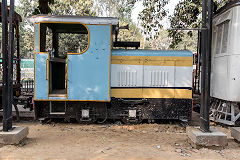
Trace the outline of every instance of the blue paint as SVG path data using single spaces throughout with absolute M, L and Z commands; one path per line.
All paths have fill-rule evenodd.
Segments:
M 34 49 L 35 52 L 39 52 L 39 42 L 40 44 L 39 39 L 40 39 L 39 36 L 40 36 L 39 33 L 40 25 L 39 24 L 35 24 L 35 51 Z
M 100 25 L 88 25 L 90 36 L 90 44 L 88 49 L 85 53 L 78 55 L 69 55 L 68 58 L 68 99 L 71 100 L 83 100 L 81 101 L 88 100 L 110 100 L 109 92 L 110 88 L 109 76 L 110 76 L 109 70 L 110 60 L 110 26 Z
M 120 50 L 112 50 L 112 56 L 165 56 L 182 57 L 193 57 L 193 53 L 191 51 L 185 50 L 124 50 L 118 49 Z
M 66 100 L 66 97 L 49 97 L 50 100 Z
M 46 79 L 46 60 L 48 57 L 48 55 L 46 54 L 41 54 L 35 53 L 35 99 L 37 100 L 48 99 L 48 81 Z

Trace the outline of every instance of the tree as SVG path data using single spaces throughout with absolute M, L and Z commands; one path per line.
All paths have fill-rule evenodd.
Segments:
M 96 11 L 97 16 L 117 17 L 120 21 L 120 26 L 124 26 L 129 25 L 129 30 L 120 30 L 118 36 L 118 41 L 140 41 L 141 45 L 140 49 L 142 46 L 143 48 L 144 38 L 141 33 L 141 31 L 137 25 L 133 23 L 132 19 L 131 18 L 132 11 L 136 2 L 136 0 L 118 0 L 120 1 L 112 0 L 95 0 L 94 10 Z
M 16 11 L 22 16 L 23 21 L 20 25 L 20 35 L 21 39 L 20 43 L 21 47 L 21 57 L 28 58 L 33 58 L 34 37 L 33 32 L 33 25 L 28 22 L 27 19 L 28 16 L 38 13 L 46 13 L 47 11 L 51 11 L 51 14 L 56 15 L 79 15 L 84 16 L 95 15 L 95 12 L 92 11 L 92 7 L 93 3 L 92 0 L 79 0 L 77 4 L 75 0 L 58 0 L 53 3 L 51 1 L 45 0 L 44 0 L 45 4 L 41 4 L 42 0 L 38 1 L 40 2 L 29 0 L 19 0 L 20 5 L 16 7 Z M 68 40 L 70 38 L 75 38 L 72 36 L 66 35 L 64 36 L 68 36 Z M 47 3 L 48 8 L 46 11 L 46 1 Z M 43 10 L 41 6 L 45 6 Z
M 143 28 L 143 32 L 146 37 L 146 40 L 155 39 L 159 38 L 158 37 L 159 32 L 162 28 L 161 19 L 162 21 L 164 17 L 167 16 L 167 11 L 164 7 L 168 4 L 169 0 L 151 0 L 153 1 L 146 0 L 141 1 L 143 2 L 144 9 L 139 13 L 139 17 L 140 23 Z
M 172 40 L 169 36 L 168 38 L 168 32 L 165 30 L 163 29 L 159 31 L 158 34 L 159 36 L 155 39 L 151 39 L 145 42 L 144 47 L 146 49 L 162 50 L 166 50 L 169 49 L 169 45 L 170 45 Z
M 170 0 L 118 0 L 120 1 L 112 0 L 95 0 L 95 9 L 98 15 L 107 16 L 112 16 L 120 18 L 120 22 L 126 22 L 130 24 L 132 24 L 131 14 L 136 3 L 137 2 L 141 1 L 144 8 L 139 14 L 138 18 L 144 34 L 147 40 L 153 39 L 157 39 L 159 31 L 162 30 L 161 20 L 167 15 L 167 10 L 164 8 L 169 1 Z
M 168 48 L 169 43 L 171 43 L 171 48 L 183 48 L 185 42 L 183 37 L 187 38 L 192 36 L 197 42 L 196 33 L 179 31 L 174 30 L 168 31 L 168 35 L 172 38 L 172 40 L 166 37 L 166 33 L 163 29 L 161 23 L 160 25 L 162 19 L 167 16 L 167 11 L 165 7 L 169 0 L 130 0 L 79 0 L 76 4 L 76 0 L 59 0 L 55 1 L 51 0 L 41 0 L 37 1 L 25 0 L 20 0 L 21 5 L 17 8 L 21 15 L 23 15 L 24 22 L 21 26 L 20 30 L 21 36 L 26 38 L 20 41 L 24 44 L 21 49 L 23 53 L 32 53 L 33 47 L 33 41 L 30 40 L 33 38 L 33 30 L 26 21 L 26 17 L 32 14 L 47 13 L 51 12 L 54 15 L 86 15 L 114 17 L 118 17 L 120 20 L 120 25 L 124 25 L 129 24 L 130 30 L 119 31 L 118 39 L 123 41 L 127 40 L 136 41 L 140 40 L 145 48 L 164 49 Z M 181 27 L 192 28 L 200 27 L 201 0 L 183 0 L 176 6 L 174 15 L 170 17 L 171 28 Z M 137 1 L 141 1 L 144 8 L 139 15 L 139 21 L 142 28 L 140 30 L 138 26 L 132 22 L 131 15 Z M 140 33 L 142 29 L 144 36 Z M 186 46 L 190 46 L 187 43 Z
M 49 5 L 51 12 L 52 15 L 71 15 L 88 16 L 95 16 L 96 14 L 94 10 L 93 9 L 93 1 L 91 0 L 77 0 L 79 1 L 73 0 L 58 0 L 53 4 L 51 4 Z
M 19 24 L 21 25 L 19 27 L 20 41 L 20 48 L 21 58 L 33 58 L 34 41 L 33 28 L 32 24 L 31 24 L 27 21 L 27 17 L 31 15 L 37 7 L 38 6 L 38 2 L 29 0 L 20 0 L 19 3 L 21 5 L 17 6 L 16 7 L 16 12 L 18 12 L 22 17 L 23 22 Z
M 179 44 L 175 46 L 174 49 L 181 50 L 188 49 L 186 50 L 191 50 L 193 52 L 197 52 L 197 47 L 198 43 L 197 45 L 198 39 L 198 33 L 197 31 L 193 31 L 191 37 L 186 33 L 189 31 L 183 31 L 183 37 L 181 37 L 182 39 L 182 41 L 178 43 Z M 169 46 L 170 50 L 171 49 L 171 45 L 170 47 L 171 43 Z
M 144 37 L 142 35 L 140 30 L 138 26 L 132 22 L 126 22 L 120 21 L 120 26 L 126 26 L 128 23 L 129 27 L 129 30 L 120 30 L 118 36 L 118 41 L 139 41 L 141 45 L 140 44 L 140 48 L 143 48 L 144 46 Z
M 176 6 L 174 12 L 174 14 L 169 18 L 170 22 L 170 28 L 201 28 L 201 20 L 202 4 L 202 0 L 181 0 Z M 191 31 L 186 32 L 179 30 L 168 30 L 169 34 L 169 38 L 170 37 L 173 39 L 171 44 L 170 47 L 171 48 L 177 48 L 178 44 L 183 41 L 183 37 L 187 37 L 189 38 L 193 37 L 194 34 L 197 35 Z M 214 5 L 215 10 L 220 7 L 233 0 L 214 0 Z M 197 39 L 195 36 L 195 41 L 197 41 Z
M 123 21 L 127 22 L 131 21 L 131 14 L 135 4 L 137 0 L 117 0 L 119 1 L 113 0 L 94 0 L 95 4 L 94 6 L 94 10 L 95 10 L 98 16 L 115 17 L 117 17 L 121 20 L 119 21 Z

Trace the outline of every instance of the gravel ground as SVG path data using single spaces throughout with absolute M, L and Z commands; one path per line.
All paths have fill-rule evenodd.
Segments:
M 46 159 L 50 160 L 55 159 L 66 160 L 64 159 L 75 160 L 95 159 L 104 160 L 120 160 L 124 159 L 131 160 L 140 160 L 144 159 L 163 160 L 170 159 L 174 160 L 178 159 L 182 160 L 211 159 L 216 159 L 220 160 L 225 159 L 237 160 L 240 156 L 240 144 L 234 141 L 230 136 L 230 128 L 218 126 L 215 127 L 228 135 L 228 146 L 222 150 L 215 150 L 203 148 L 198 150 L 191 147 L 187 140 L 185 129 L 180 122 L 167 122 L 163 124 L 151 124 L 129 125 L 119 125 L 109 124 L 95 125 L 97 124 L 90 125 L 63 123 L 52 123 L 43 125 L 38 122 L 27 122 L 15 124 L 15 125 L 24 126 L 28 126 L 30 131 L 27 139 L 21 144 L 16 146 L 12 145 L 2 146 L 0 148 L 0 159 L 12 160 L 19 159 L 35 159 L 39 160 Z M 189 124 L 193 125 L 194 121 Z

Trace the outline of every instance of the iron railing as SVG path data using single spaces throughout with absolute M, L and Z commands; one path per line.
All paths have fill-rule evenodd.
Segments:
M 22 86 L 21 91 L 24 92 L 31 93 L 29 92 L 34 92 L 34 80 L 22 80 L 21 82 Z

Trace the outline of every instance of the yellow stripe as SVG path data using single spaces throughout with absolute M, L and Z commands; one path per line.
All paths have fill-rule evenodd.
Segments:
M 175 93 L 174 89 L 160 89 L 156 88 L 152 89 L 148 88 L 150 89 L 143 89 L 143 98 L 175 98 L 174 95 L 174 91 Z
M 134 89 L 111 89 L 111 97 L 120 98 L 143 98 L 143 94 L 142 93 L 143 89 L 141 88 L 135 89 L 137 88 L 132 88 Z
M 174 61 L 176 62 L 175 65 L 175 66 L 179 66 L 192 67 L 193 65 L 193 61 Z
M 142 60 L 137 59 L 135 60 L 126 60 L 116 59 L 112 59 L 111 62 L 111 64 L 115 64 L 128 65 L 143 65 L 144 63 L 144 61 Z
M 111 97 L 120 98 L 182 98 L 191 99 L 192 97 L 192 90 L 184 89 L 172 89 L 154 88 L 136 88 L 130 89 L 128 88 L 124 89 L 120 88 L 122 89 L 111 89 Z
M 186 60 L 188 61 L 193 60 L 193 57 L 182 57 L 166 56 L 114 56 L 113 54 L 112 59 L 132 60 L 137 60 L 135 59 L 142 60 L 153 60 L 157 61 L 162 60 L 168 60 L 175 61 L 182 60 Z
M 188 98 L 192 99 L 192 90 L 184 89 L 175 89 L 175 98 L 184 98 L 188 99 Z
M 111 60 L 111 64 L 115 64 L 130 65 L 143 65 L 160 66 L 189 66 L 189 67 L 193 65 L 193 58 L 191 57 L 170 57 L 158 56 L 160 57 L 154 56 L 112 56 Z

